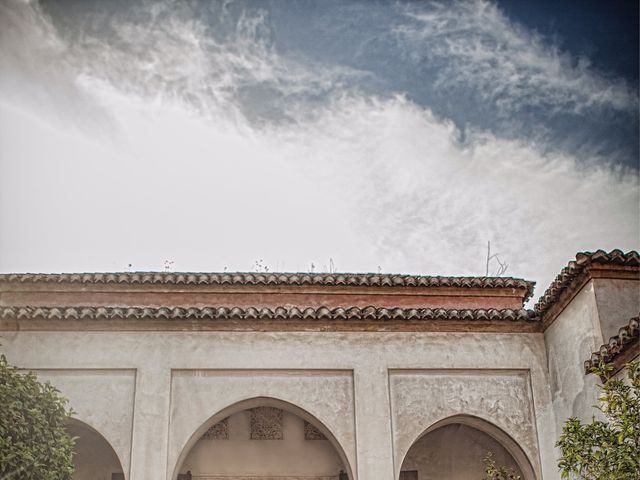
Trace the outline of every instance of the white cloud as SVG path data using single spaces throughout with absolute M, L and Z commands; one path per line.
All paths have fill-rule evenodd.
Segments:
M 473 88 L 485 101 L 494 102 L 506 114 L 530 107 L 538 107 L 553 111 L 570 111 L 578 113 L 601 108 L 632 112 L 637 109 L 638 98 L 636 89 L 621 79 L 608 78 L 593 69 L 587 58 L 573 58 L 535 33 L 513 22 L 494 4 L 485 0 L 458 0 L 450 2 L 431 2 L 406 8 L 405 12 L 413 21 L 396 28 L 396 34 L 410 45 L 408 55 L 416 62 L 426 60 L 440 64 L 437 83 L 440 88 Z
M 96 131 L 96 127 L 109 128 L 109 117 L 78 85 L 77 78 L 80 71 L 75 68 L 69 54 L 68 47 L 60 38 L 49 20 L 45 17 L 37 4 L 20 0 L 5 2 L 0 2 L 0 81 L 0 93 L 3 102 L 18 105 L 23 105 L 54 122 L 59 121 L 63 116 L 67 120 L 73 120 L 72 112 L 82 117 L 82 124 L 76 122 L 75 126 Z
M 308 270 L 312 261 L 320 270 L 332 258 L 340 271 L 398 271 L 435 274 L 483 274 L 487 239 L 510 265 L 508 274 L 539 280 L 543 288 L 577 250 L 597 248 L 637 248 L 639 235 L 638 175 L 595 166 L 583 168 L 569 155 L 545 152 L 545 146 L 505 140 L 477 131 L 462 144 L 455 126 L 402 97 L 378 98 L 350 92 L 330 94 L 319 103 L 300 102 L 288 113 L 294 121 L 256 124 L 244 116 L 235 88 L 244 82 L 265 82 L 285 97 L 294 89 L 308 96 L 336 88 L 345 71 L 323 71 L 326 88 L 309 79 L 315 70 L 283 58 L 271 50 L 233 38 L 233 47 L 215 44 L 208 34 L 188 19 L 164 21 L 158 33 L 127 21 L 113 25 L 129 46 L 121 47 L 118 40 L 88 39 L 62 49 L 73 52 L 74 67 L 62 67 L 75 76 L 79 91 L 111 116 L 119 136 L 107 139 L 68 129 L 64 122 L 51 123 L 28 105 L 10 106 L 0 98 L 0 271 L 121 270 L 131 263 L 134 269 L 162 269 L 165 258 L 173 261 L 176 270 L 249 270 L 258 258 L 275 270 Z M 78 122 L 87 113 L 68 106 Z M 253 27 L 240 36 L 252 37 Z M 44 82 L 36 74 L 31 81 Z M 129 51 L 134 43 L 139 53 Z

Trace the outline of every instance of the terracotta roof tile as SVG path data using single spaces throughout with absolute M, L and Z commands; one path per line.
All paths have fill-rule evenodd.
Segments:
M 524 301 L 531 297 L 535 282 L 511 277 L 464 277 L 387 274 L 353 273 L 334 274 L 330 273 L 204 273 L 156 272 L 133 272 L 131 273 L 77 273 L 43 274 L 28 273 L 20 274 L 0 274 L 0 282 L 30 283 L 35 282 L 103 284 L 165 284 L 204 285 L 321 285 L 375 287 L 448 287 L 471 288 L 521 288 L 526 290 Z
M 634 347 L 638 349 L 640 334 L 640 315 L 630 319 L 627 325 L 620 328 L 618 334 L 610 338 L 608 342 L 600 347 L 598 351 L 592 353 L 591 358 L 584 362 L 585 373 L 590 373 L 592 367 L 597 366 L 600 361 L 607 363 L 612 362 L 617 357 L 628 349 Z
M 146 284 L 153 283 L 176 284 L 247 284 L 255 285 L 264 284 L 311 285 L 402 286 L 442 286 L 492 288 L 532 288 L 535 282 L 511 277 L 467 277 L 354 273 L 337 274 L 325 273 L 191 273 L 165 272 L 136 272 L 134 273 L 76 273 L 42 274 L 31 273 L 15 274 L 0 274 L 0 281 L 22 282 L 89 283 L 119 283 Z
M 640 267 L 640 254 L 636 251 L 632 251 L 625 253 L 618 249 L 615 249 L 610 252 L 606 252 L 602 250 L 598 250 L 594 252 L 581 252 L 576 254 L 576 260 L 569 262 L 567 266 L 563 268 L 535 305 L 534 309 L 540 316 L 544 316 L 547 311 L 557 302 L 561 295 L 572 286 L 573 283 L 579 281 L 579 277 L 584 273 L 586 268 L 592 264 L 604 264 L 637 267 Z
M 85 320 L 108 319 L 126 319 L 133 318 L 209 320 L 223 319 L 244 320 L 258 319 L 309 320 L 435 320 L 522 321 L 538 322 L 538 316 L 531 310 L 495 309 L 417 309 L 364 307 L 338 308 L 330 309 L 326 307 L 300 309 L 296 307 L 283 306 L 270 309 L 257 307 L 242 308 L 238 307 L 174 307 L 170 308 L 164 307 L 0 307 L 0 319 L 43 319 L 60 320 L 81 319 Z

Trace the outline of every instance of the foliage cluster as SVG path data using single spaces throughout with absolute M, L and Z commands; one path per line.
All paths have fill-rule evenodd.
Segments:
M 609 364 L 600 364 L 591 371 L 603 378 L 602 393 L 599 399 L 600 403 L 596 408 L 600 410 L 604 416 L 603 420 L 592 419 L 591 423 L 584 424 L 577 418 L 569 418 L 564 426 L 562 434 L 557 444 L 562 453 L 559 463 L 563 479 L 573 475 L 586 480 L 640 480 L 640 362 L 633 362 L 627 365 L 627 380 L 611 377 L 613 366 Z
M 73 472 L 72 453 L 74 442 L 65 429 L 66 420 L 72 412 L 68 407 L 68 403 L 50 383 L 40 383 L 32 372 L 22 373 L 15 367 L 9 365 L 4 355 L 0 356 L 0 480 L 70 480 Z
M 522 478 L 518 475 L 517 475 L 513 469 L 502 466 L 497 466 L 492 452 L 488 452 L 484 459 L 485 467 L 485 471 L 484 480 L 519 480 Z

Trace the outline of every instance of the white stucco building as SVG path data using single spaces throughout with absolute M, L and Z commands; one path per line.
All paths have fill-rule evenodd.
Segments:
M 640 258 L 637 252 L 581 252 L 558 276 L 531 311 L 522 307 L 534 290 L 531 282 L 510 278 L 431 277 L 366 274 L 225 274 L 183 273 L 12 274 L 0 275 L 0 344 L 9 361 L 50 381 L 67 397 L 76 413 L 68 428 L 77 438 L 76 479 L 174 480 L 181 477 L 202 480 L 314 480 L 481 479 L 485 454 L 491 450 L 499 463 L 513 466 L 527 479 L 558 479 L 556 441 L 568 416 L 591 418 L 597 379 L 585 374 L 585 363 L 599 356 L 621 363 L 638 356 L 638 313 L 640 309 Z

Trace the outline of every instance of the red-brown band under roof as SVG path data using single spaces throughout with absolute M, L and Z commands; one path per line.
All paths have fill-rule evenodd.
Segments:
M 58 283 L 115 284 L 154 284 L 197 285 L 262 285 L 339 286 L 372 287 L 430 287 L 479 288 L 512 288 L 525 290 L 523 302 L 527 301 L 532 295 L 535 282 L 511 277 L 477 277 L 439 276 L 357 273 L 342 274 L 338 273 L 225 273 L 133 272 L 131 273 L 77 273 L 43 274 L 26 273 L 22 274 L 0 274 L 0 282 L 33 283 L 47 282 Z

